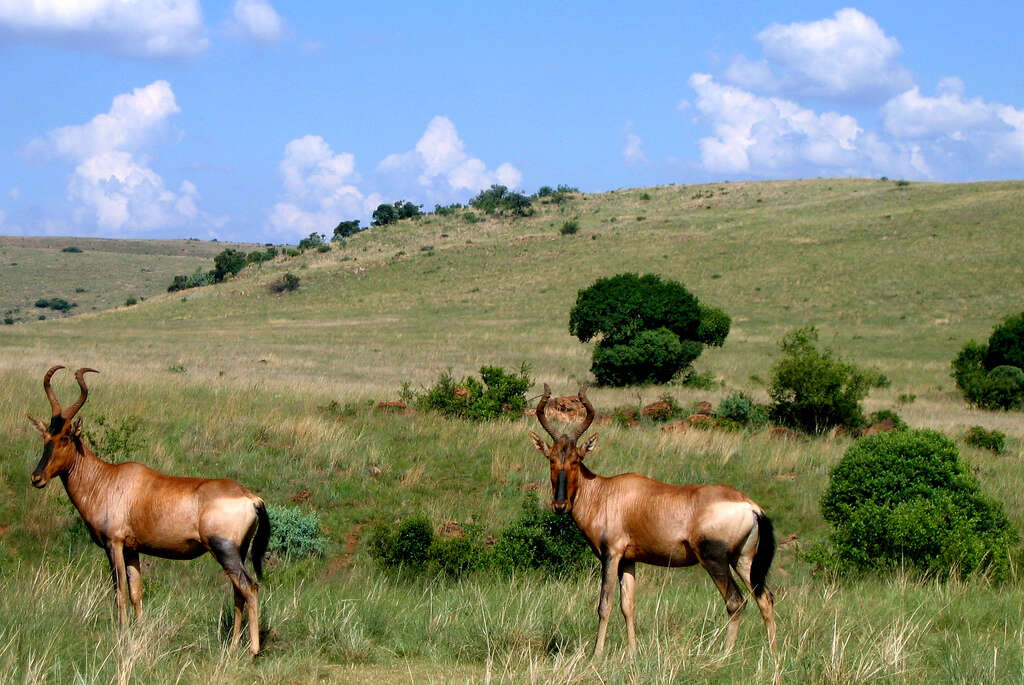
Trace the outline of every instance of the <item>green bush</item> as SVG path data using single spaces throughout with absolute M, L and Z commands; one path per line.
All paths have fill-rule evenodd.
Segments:
M 306 237 L 300 240 L 297 246 L 299 250 L 305 251 L 306 250 L 319 248 L 321 246 L 325 245 L 326 239 L 324 235 L 313 232 Z
M 981 426 L 972 426 L 964 436 L 964 442 L 969 445 L 975 447 L 990 450 L 998 454 L 1003 453 L 1006 448 L 1006 436 L 1003 432 L 996 430 L 987 430 Z
M 572 235 L 578 233 L 580 227 L 578 220 L 574 219 L 564 221 L 559 231 L 561 235 Z
M 359 220 L 348 220 L 342 221 L 335 227 L 333 234 L 332 241 L 342 242 L 347 238 L 361 231 L 360 223 Z
M 481 191 L 469 201 L 469 205 L 482 212 L 494 215 L 509 215 L 515 217 L 531 216 L 534 212 L 530 199 L 524 195 L 510 190 L 504 185 L 494 184 L 489 189 Z
M 696 298 L 680 283 L 651 274 L 624 273 L 599 280 L 579 293 L 569 318 L 569 331 L 583 343 L 598 337 L 593 353 L 591 370 L 600 384 L 617 385 L 651 382 L 665 383 L 685 369 L 700 355 L 704 343 L 721 344 L 728 331 L 728 316 L 712 307 L 701 307 Z M 703 313 L 706 326 L 701 331 Z
M 895 411 L 886 409 L 877 411 L 872 413 L 867 417 L 866 424 L 870 426 L 880 423 L 888 419 L 893 422 L 895 430 L 905 430 L 909 428 L 905 422 Z
M 931 430 L 909 430 L 881 433 L 855 442 L 831 471 L 830 483 L 820 502 L 823 516 L 832 526 L 831 551 L 821 558 L 830 558 L 839 571 L 889 570 L 905 564 L 944 579 L 955 570 L 962 576 L 977 571 L 988 571 L 999 581 L 1008 574 L 1010 549 L 1018 538 L 999 502 L 985 496 L 967 466 L 961 461 L 955 445 L 947 438 Z
M 860 402 L 867 394 L 872 381 L 872 374 L 849 363 L 836 359 L 829 348 L 819 351 L 816 346 L 817 332 L 813 326 L 796 330 L 784 336 L 780 344 L 784 356 L 775 365 L 768 393 L 773 402 L 770 412 L 773 421 L 811 433 L 821 433 L 836 425 L 854 429 L 864 426 L 865 418 Z
M 533 385 L 528 373 L 530 368 L 524 362 L 518 374 L 510 374 L 501 367 L 484 365 L 480 370 L 480 380 L 468 375 L 461 383 L 457 383 L 449 370 L 441 374 L 436 384 L 421 394 L 415 395 L 413 401 L 417 409 L 437 412 L 447 416 L 478 421 L 494 419 L 502 416 L 517 417 L 521 415 L 526 406 L 525 392 Z
M 276 280 L 269 285 L 270 290 L 275 293 L 290 292 L 296 290 L 300 286 L 301 278 L 287 271 L 280 279 Z
M 1024 313 L 1007 318 L 994 329 L 986 346 L 969 340 L 951 363 L 952 375 L 965 398 L 971 403 L 983 409 L 1024 409 Z
M 47 299 L 42 297 L 35 302 L 35 307 L 40 308 L 49 308 L 56 311 L 67 312 L 78 304 L 69 302 L 63 298 L 57 297 Z
M 416 205 L 408 201 L 399 200 L 392 204 L 385 203 L 378 206 L 372 214 L 372 226 L 382 226 L 394 223 L 402 219 L 415 218 L 421 215 L 421 205 Z
M 214 257 L 214 269 L 209 273 L 214 283 L 218 283 L 223 281 L 228 277 L 237 274 L 247 263 L 247 257 L 245 252 L 238 250 L 229 248 L 224 250 Z
M 82 253 L 83 251 L 82 249 L 76 246 L 69 246 L 62 248 L 61 252 L 70 253 Z
M 266 505 L 271 528 L 271 535 L 268 546 L 268 551 L 283 557 L 322 556 L 326 550 L 327 540 L 322 534 L 319 516 L 315 511 L 303 514 L 300 508 Z
M 577 574 L 593 564 L 593 555 L 585 538 L 570 516 L 557 514 L 545 507 L 541 507 L 536 493 L 531 491 L 525 496 L 519 516 L 501 532 L 492 550 L 492 564 L 499 571 L 508 573 L 525 570 L 538 570 L 554 575 L 566 575 Z
M 717 410 L 718 416 L 743 426 L 759 427 L 767 424 L 769 419 L 768 407 L 757 403 L 750 397 L 743 392 L 737 391 L 724 398 L 719 404 Z
M 434 532 L 429 520 L 425 515 L 415 515 L 404 520 L 396 527 L 381 523 L 376 526 L 370 538 L 369 545 L 371 555 L 381 567 L 387 570 L 403 570 L 413 573 L 418 573 L 424 571 L 429 555 L 429 550 L 434 541 Z

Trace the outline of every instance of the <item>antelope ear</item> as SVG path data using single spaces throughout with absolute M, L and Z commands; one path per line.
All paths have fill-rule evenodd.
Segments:
M 47 430 L 48 426 L 38 419 L 35 418 L 28 414 L 28 419 L 39 432 L 45 436 L 47 434 Z
M 595 433 L 586 440 L 579 452 L 580 459 L 582 459 L 591 452 L 593 451 L 597 443 L 598 437 L 599 434 Z
M 535 448 L 539 451 L 546 456 L 548 451 L 546 443 L 535 433 L 531 430 L 529 434 L 532 443 Z

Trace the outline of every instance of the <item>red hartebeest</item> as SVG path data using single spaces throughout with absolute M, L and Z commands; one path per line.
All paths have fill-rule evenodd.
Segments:
M 44 375 L 43 386 L 53 412 L 49 424 L 28 416 L 44 439 L 43 455 L 31 478 L 32 485 L 41 489 L 55 476 L 59 476 L 95 543 L 106 550 L 114 582 L 120 624 L 127 623 L 127 594 L 131 599 L 137 619 L 142 613 L 142 593 L 139 553 L 174 559 L 193 559 L 209 550 L 225 570 L 233 586 L 235 610 L 231 645 L 236 646 L 240 639 L 243 608 L 247 605 L 251 654 L 256 655 L 260 650 L 259 635 L 258 585 L 242 566 L 252 541 L 252 563 L 258 577 L 262 577 L 262 562 L 270 535 L 269 521 L 264 502 L 233 479 L 182 478 L 165 475 L 136 462 L 112 464 L 99 459 L 81 439 L 81 418 L 73 420 L 89 395 L 83 375 L 95 369 L 81 368 L 74 373 L 81 391 L 77 402 L 63 410 L 50 385 L 52 375 L 64 366 L 53 366 Z
M 537 420 L 554 441 L 551 445 L 531 431 L 532 444 L 549 459 L 555 512 L 569 512 L 602 564 L 602 582 L 598 609 L 599 623 L 594 656 L 602 654 L 617 577 L 620 587 L 621 610 L 625 619 L 630 654 L 636 650 L 634 612 L 635 562 L 671 567 L 699 564 L 709 573 L 725 601 L 729 619 L 725 651 L 732 649 L 737 636 L 741 612 L 746 602 L 730 571 L 730 566 L 754 595 L 766 626 L 769 644 L 775 646 L 773 595 L 764 584 L 776 548 L 772 524 L 759 505 L 733 487 L 718 485 L 669 485 L 632 473 L 603 478 L 589 470 L 582 459 L 596 447 L 597 435 L 593 435 L 579 448 L 576 443 L 593 422 L 595 411 L 586 396 L 585 384 L 577 395 L 587 412 L 584 421 L 567 434 L 557 434 L 543 413 L 551 394 L 547 383 L 536 411 Z

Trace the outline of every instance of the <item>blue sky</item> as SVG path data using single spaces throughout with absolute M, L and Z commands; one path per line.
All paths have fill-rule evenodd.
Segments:
M 829 176 L 859 176 L 954 181 L 1024 178 L 1024 71 L 1019 47 L 1024 2 L 866 2 L 848 6 L 806 2 L 754 3 L 362 3 L 166 0 L 0 0 L 0 234 L 211 238 L 292 243 L 314 231 L 330 235 L 340 219 L 366 219 L 377 204 L 405 198 L 425 207 L 463 201 L 495 182 L 532 193 L 542 185 L 568 184 L 589 192 L 658 184 Z

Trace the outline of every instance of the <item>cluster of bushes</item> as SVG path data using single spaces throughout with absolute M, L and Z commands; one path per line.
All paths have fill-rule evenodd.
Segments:
M 342 242 L 349 237 L 363 230 L 360 224 L 359 220 L 342 220 L 335 228 L 333 234 L 332 241 L 338 242 Z
M 421 211 L 422 205 L 416 205 L 408 201 L 399 200 L 392 204 L 386 203 L 381 204 L 376 208 L 372 214 L 372 226 L 383 226 L 391 224 L 403 219 L 415 218 L 421 215 Z
M 966 343 L 952 363 L 952 375 L 965 398 L 971 403 L 983 409 L 1024 409 L 1024 312 L 1008 317 L 994 329 L 986 345 L 972 340 Z
M 51 298 L 40 298 L 35 303 L 35 307 L 42 309 L 48 308 L 55 311 L 66 312 L 70 311 L 72 308 L 77 307 L 77 303 L 70 302 L 63 298 L 57 297 Z
M 964 442 L 970 446 L 989 450 L 998 454 L 1003 453 L 1006 449 L 1006 434 L 997 430 L 987 430 L 981 426 L 972 426 L 964 436 Z
M 269 284 L 269 288 L 271 292 L 276 293 L 290 292 L 296 290 L 300 285 L 301 278 L 287 271 L 282 277 Z
M 579 193 L 579 189 L 568 185 L 560 184 L 555 188 L 548 186 L 543 186 L 539 188 L 534 197 L 543 202 L 557 204 L 562 204 L 567 200 L 569 195 Z
M 625 273 L 599 280 L 579 293 L 569 318 L 569 331 L 583 343 L 599 338 L 593 352 L 591 370 L 599 384 L 615 386 L 645 383 L 666 383 L 688 368 L 701 353 L 704 345 L 722 346 L 729 330 L 730 318 L 717 308 L 703 306 L 681 283 L 652 274 Z
M 528 376 L 529 368 L 524 362 L 518 374 L 507 372 L 504 368 L 496 366 L 481 366 L 480 379 L 470 376 L 465 377 L 461 382 L 457 382 L 449 370 L 442 373 L 435 385 L 418 394 L 405 389 L 403 393 L 420 411 L 433 411 L 450 417 L 480 421 L 493 419 L 503 416 L 515 417 L 521 415 L 526 406 L 525 392 L 532 386 L 533 380 Z
M 519 217 L 531 216 L 534 212 L 530 199 L 525 195 L 509 190 L 505 185 L 495 184 L 488 189 L 481 191 L 469 201 L 470 206 L 486 214 Z
M 411 576 L 424 575 L 457 579 L 475 571 L 510 573 L 528 570 L 536 570 L 554 575 L 572 575 L 594 566 L 593 556 L 585 539 L 569 516 L 556 514 L 540 504 L 536 492 L 528 492 L 518 516 L 495 537 L 488 539 L 480 527 L 472 525 L 460 526 L 461 534 L 451 537 L 438 536 L 426 515 L 411 516 L 396 524 L 378 524 L 370 538 L 369 549 L 372 557 L 385 570 Z
M 819 546 L 807 555 L 820 566 L 836 572 L 887 571 L 904 565 L 943 579 L 956 572 L 962 577 L 974 572 L 988 572 L 994 580 L 1005 580 L 1010 567 L 1010 550 L 1018 538 L 1000 503 L 982 493 L 978 481 L 960 458 L 954 442 L 932 430 L 904 430 L 879 434 L 856 441 L 831 471 L 830 483 L 820 502 L 823 516 L 833 527 L 828 546 Z
M 259 264 L 272 260 L 281 253 L 276 246 L 269 245 L 263 250 L 256 250 L 249 253 L 231 248 L 225 249 L 215 256 L 213 269 L 206 271 L 198 269 L 191 275 L 176 275 L 167 289 L 168 293 L 222 282 L 230 276 L 234 276 L 249 264 Z M 323 237 L 316 234 L 318 240 Z M 294 256 L 300 253 L 294 251 Z

